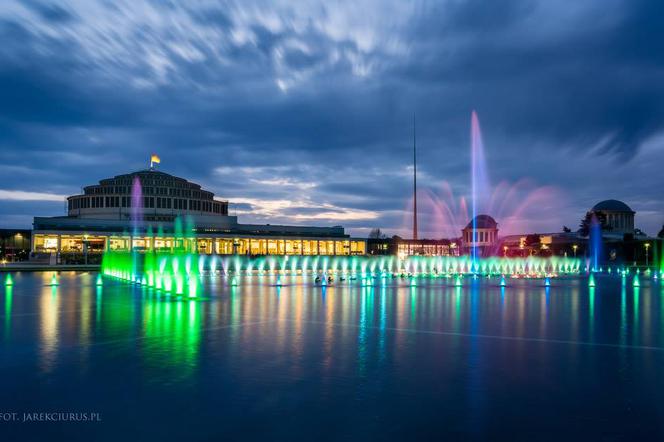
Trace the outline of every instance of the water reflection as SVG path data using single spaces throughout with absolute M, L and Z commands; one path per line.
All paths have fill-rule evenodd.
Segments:
M 59 322 L 62 315 L 59 311 L 60 305 L 60 298 L 57 292 L 57 286 L 43 287 L 39 307 L 41 314 L 41 320 L 39 325 L 41 334 L 40 346 L 41 350 L 41 362 L 40 367 L 42 372 L 48 372 L 52 370 L 57 357 L 59 325 Z
M 359 378 L 366 379 L 386 368 L 407 377 L 414 360 L 430 357 L 439 364 L 464 362 L 470 370 L 467 377 L 468 399 L 482 417 L 481 398 L 472 396 L 485 388 L 479 367 L 483 367 L 492 348 L 501 348 L 513 366 L 526 367 L 534 351 L 544 360 L 563 350 L 569 363 L 579 360 L 580 346 L 606 345 L 660 348 L 664 338 L 664 306 L 661 286 L 652 282 L 636 287 L 627 286 L 618 278 L 602 278 L 595 289 L 574 278 L 556 280 L 552 287 L 543 287 L 543 281 L 513 280 L 506 288 L 489 279 L 467 280 L 463 286 L 454 286 L 454 280 L 418 278 L 414 285 L 407 280 L 381 278 L 362 285 L 350 281 L 326 287 L 316 286 L 309 277 L 283 276 L 278 286 L 274 277 L 245 278 L 233 287 L 225 276 L 203 279 L 202 289 L 206 300 L 177 300 L 154 290 L 114 281 L 96 287 L 94 274 L 78 275 L 73 273 L 60 275 L 60 286 L 48 286 L 49 274 L 36 274 L 18 278 L 15 286 L 4 287 L 3 341 L 18 346 L 25 341 L 37 343 L 38 369 L 45 374 L 70 361 L 61 352 L 78 352 L 77 363 L 80 369 L 88 369 L 90 359 L 98 356 L 91 349 L 119 358 L 139 358 L 145 378 L 155 383 L 195 382 L 202 365 L 241 366 L 260 378 L 281 365 L 293 379 L 316 373 L 327 381 L 351 369 Z M 21 317 L 21 334 L 16 335 L 17 317 Z M 659 331 L 653 333 L 653 324 L 660 324 Z M 33 340 L 30 329 L 39 331 Z M 622 363 L 628 358 L 621 349 Z
M 10 336 L 11 326 L 12 313 L 13 293 L 13 286 L 5 286 L 4 303 L 4 330 L 5 330 L 4 334 L 5 340 L 9 340 Z
M 144 341 L 145 371 L 151 382 L 162 382 L 166 379 L 170 382 L 189 379 L 198 364 L 198 358 L 201 341 L 202 327 L 201 315 L 202 305 L 195 301 L 183 301 L 158 300 L 145 302 L 142 310 Z

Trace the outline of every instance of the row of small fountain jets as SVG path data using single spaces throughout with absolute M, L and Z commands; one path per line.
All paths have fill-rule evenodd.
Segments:
M 595 287 L 595 273 L 618 274 L 622 276 L 624 284 L 631 271 L 627 268 L 592 269 L 588 266 L 581 267 L 581 259 L 565 258 L 490 258 L 476 263 L 465 257 L 418 257 L 402 259 L 395 257 L 349 257 L 279 258 L 213 257 L 191 254 L 145 254 L 115 253 L 104 257 L 102 272 L 97 279 L 97 285 L 103 285 L 101 275 L 148 287 L 179 296 L 197 297 L 203 277 L 225 277 L 230 286 L 238 286 L 240 277 L 259 276 L 277 277 L 270 285 L 279 286 L 284 285 L 282 278 L 299 275 L 312 277 L 314 284 L 323 287 L 335 284 L 352 284 L 357 280 L 361 286 L 372 286 L 390 280 L 407 280 L 411 286 L 416 286 L 420 278 L 444 278 L 453 279 L 453 285 L 459 287 L 464 284 L 464 278 L 473 280 L 497 278 L 499 287 L 507 287 L 507 279 L 544 279 L 544 287 L 551 286 L 551 278 L 567 275 L 588 275 L 588 286 Z M 639 286 L 640 271 L 636 270 L 632 278 L 634 286 Z M 644 275 L 658 280 L 658 273 L 647 270 Z M 54 274 L 52 284 L 58 284 Z
M 464 274 L 458 273 L 439 272 L 435 270 L 431 273 L 422 273 L 416 274 L 401 272 L 401 273 L 382 271 L 378 273 L 365 273 L 359 274 L 343 272 L 325 272 L 320 274 L 316 273 L 314 284 L 323 287 L 336 283 L 351 283 L 359 279 L 361 286 L 372 286 L 379 282 L 389 279 L 408 279 L 411 286 L 417 286 L 417 278 L 454 278 L 454 286 L 462 287 Z M 199 285 L 199 278 L 203 277 L 205 273 L 199 273 L 195 275 L 191 273 L 181 276 L 160 273 L 156 275 L 151 272 L 141 277 L 136 274 L 109 270 L 103 272 L 103 275 L 128 282 L 155 288 L 169 293 L 175 291 L 175 295 L 183 295 L 187 286 L 187 296 L 195 298 Z M 623 269 L 608 267 L 594 270 L 583 269 L 588 276 L 588 286 L 592 288 L 596 286 L 595 274 L 614 274 L 620 276 L 624 286 L 630 273 L 628 267 Z M 539 279 L 544 278 L 544 286 L 548 288 L 551 284 L 550 278 L 560 276 L 555 273 L 545 274 L 532 272 L 510 274 L 508 278 L 517 279 Z M 664 271 L 659 273 L 648 269 L 643 272 L 637 269 L 632 276 L 632 285 L 640 288 L 640 275 L 646 278 L 652 278 L 655 282 L 664 277 Z M 482 276 L 488 279 L 500 276 L 499 287 L 507 287 L 506 275 L 488 273 L 483 275 L 474 273 L 468 276 L 475 281 Z M 208 273 L 212 276 L 218 275 L 227 276 L 230 286 L 238 286 L 238 274 L 215 270 Z M 273 274 L 277 276 L 274 286 L 283 286 L 281 276 L 291 274 L 286 270 L 278 270 L 274 272 L 263 271 L 256 272 L 260 276 Z M 14 282 L 11 273 L 7 273 L 5 279 L 5 286 L 13 286 Z M 55 286 L 59 285 L 57 273 L 53 272 L 49 286 Z M 103 286 L 102 272 L 96 276 L 96 286 Z M 246 277 L 253 273 L 245 273 Z

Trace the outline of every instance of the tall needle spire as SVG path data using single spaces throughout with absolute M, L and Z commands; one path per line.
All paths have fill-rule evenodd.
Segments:
M 415 114 L 413 114 L 413 239 L 418 239 L 417 209 L 417 174 L 416 151 L 416 127 Z

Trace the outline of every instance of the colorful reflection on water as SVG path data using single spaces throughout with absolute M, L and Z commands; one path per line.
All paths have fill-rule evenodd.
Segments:
M 139 424 L 150 437 L 199 439 L 224 433 L 230 438 L 306 438 L 323 430 L 331 438 L 363 438 L 378 434 L 399 438 L 422 431 L 433 437 L 508 435 L 516 427 L 530 432 L 546 426 L 552 436 L 597 433 L 635 437 L 659 430 L 663 411 L 655 405 L 664 392 L 664 290 L 657 279 L 642 277 L 637 287 L 624 275 L 596 274 L 594 287 L 589 287 L 588 277 L 564 276 L 545 282 L 545 278 L 509 278 L 503 288 L 498 277 L 464 277 L 461 287 L 451 278 L 372 278 L 364 282 L 335 280 L 329 285 L 315 284 L 315 275 L 283 275 L 243 276 L 232 286 L 227 275 L 203 272 L 197 299 L 182 298 L 147 286 L 107 278 L 98 286 L 96 274 L 59 273 L 57 285 L 51 285 L 52 273 L 15 273 L 12 285 L 1 287 L 2 311 L 0 384 L 5 393 L 2 407 L 16 410 L 91 408 L 104 414 L 104 424 L 61 428 L 68 435 L 82 431 L 96 440 L 117 439 L 131 425 Z M 13 426 L 11 431 L 47 431 L 36 427 Z

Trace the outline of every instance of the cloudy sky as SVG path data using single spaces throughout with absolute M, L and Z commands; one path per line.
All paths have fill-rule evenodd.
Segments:
M 659 0 L 533 1 L 526 0 L 348 1 L 241 1 L 235 2 L 95 1 L 48 2 L 4 0 L 0 10 L 0 227 L 29 227 L 32 216 L 62 215 L 65 197 L 105 177 L 145 168 L 151 151 L 162 156 L 161 170 L 196 181 L 230 202 L 240 221 L 347 226 L 356 235 L 366 235 L 371 227 L 406 235 L 410 228 L 413 113 L 417 121 L 418 167 L 421 236 L 437 237 L 455 234 L 468 215 L 463 203 L 470 193 L 470 114 L 475 109 L 481 123 L 488 175 L 492 186 L 491 211 L 504 230 L 557 231 L 564 225 L 576 228 L 584 212 L 598 200 L 614 198 L 626 201 L 637 213 L 637 227 L 655 235 L 664 221 L 664 3 Z

